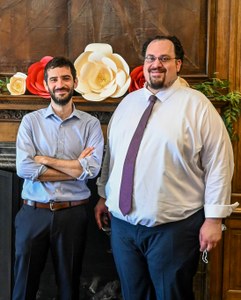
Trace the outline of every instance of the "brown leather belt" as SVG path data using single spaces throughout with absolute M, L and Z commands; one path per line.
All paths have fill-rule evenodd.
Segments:
M 67 208 L 83 205 L 88 203 L 89 201 L 89 199 L 84 199 L 82 200 L 72 201 L 54 202 L 56 201 L 45 203 L 44 203 L 28 200 L 23 200 L 23 203 L 30 206 L 37 208 L 51 209 L 49 210 L 54 211 L 55 211 Z

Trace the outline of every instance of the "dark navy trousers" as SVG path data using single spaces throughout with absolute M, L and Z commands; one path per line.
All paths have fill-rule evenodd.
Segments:
M 193 285 L 193 278 L 197 270 L 200 256 L 199 231 L 204 221 L 204 214 L 203 209 L 184 220 L 151 227 L 139 225 L 133 225 L 112 216 L 111 223 L 112 232 L 111 238 L 113 253 L 118 273 L 120 278 L 123 296 L 124 300 L 194 300 Z
M 40 277 L 46 263 L 47 255 L 50 249 L 52 255 L 59 295 L 57 299 L 66 300 L 75 300 L 79 299 L 79 290 L 82 262 L 86 241 L 87 219 L 87 210 L 85 205 L 64 209 L 53 212 L 48 209 L 39 208 L 23 205 L 17 215 L 15 220 L 16 236 L 15 246 L 16 250 L 14 276 L 15 274 L 15 282 L 12 300 L 31 300 L 36 299 L 36 294 L 38 290 L 40 281 Z

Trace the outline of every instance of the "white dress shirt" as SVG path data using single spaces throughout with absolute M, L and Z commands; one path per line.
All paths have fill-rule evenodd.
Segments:
M 210 101 L 201 93 L 196 90 L 183 86 L 178 78 L 171 87 L 156 93 L 158 99 L 155 104 L 144 134 L 137 157 L 135 170 L 132 205 L 132 210 L 127 216 L 123 216 L 119 208 L 119 191 L 124 160 L 131 139 L 144 110 L 148 105 L 148 99 L 151 94 L 145 87 L 127 95 L 119 105 L 115 111 L 108 127 L 108 139 L 106 153 L 101 176 L 98 180 L 98 191 L 100 196 L 107 199 L 106 204 L 110 212 L 116 217 L 134 224 L 141 224 L 147 226 L 153 226 L 169 222 L 177 221 L 188 217 L 204 207 L 206 217 L 222 218 L 228 216 L 239 203 L 230 205 L 231 187 L 231 182 L 233 171 L 233 155 L 231 143 L 223 121 Z

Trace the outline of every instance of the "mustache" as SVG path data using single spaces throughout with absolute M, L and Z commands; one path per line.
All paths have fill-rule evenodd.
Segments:
M 66 88 L 58 88 L 53 90 L 55 91 L 53 92 L 59 92 L 64 91 L 68 92 L 70 90 Z
M 152 68 L 154 67 L 148 69 L 149 74 L 151 71 L 155 71 L 162 72 L 163 73 L 167 71 L 165 68 L 160 67 Z

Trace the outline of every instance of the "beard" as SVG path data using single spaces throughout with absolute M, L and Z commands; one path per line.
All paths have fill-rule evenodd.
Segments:
M 149 81 L 147 83 L 148 86 L 153 89 L 156 90 L 163 89 L 161 88 L 165 87 L 166 71 L 166 69 L 161 68 L 157 68 L 159 69 L 157 70 L 163 74 L 163 77 L 159 78 L 160 77 L 152 77 L 151 75 L 151 71 L 155 71 L 157 69 L 152 69 L 148 70 L 149 72 Z
M 49 91 L 51 98 L 54 102 L 56 104 L 62 106 L 64 106 L 69 103 L 73 95 L 74 91 L 73 89 L 69 90 L 71 89 L 61 88 L 63 89 L 58 89 L 51 91 L 49 88 Z M 66 96 L 60 97 L 56 96 L 55 93 L 57 91 L 68 91 L 68 94 Z
M 151 77 L 148 83 L 148 86 L 153 89 L 156 90 L 162 89 L 164 86 L 164 79 L 162 80 L 156 81 L 158 80 L 153 80 Z

